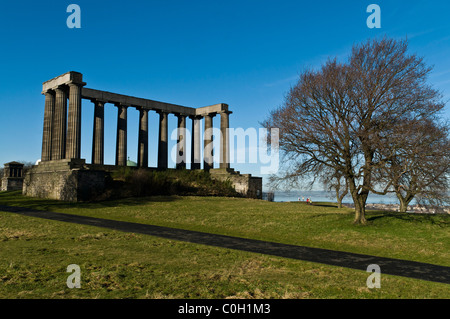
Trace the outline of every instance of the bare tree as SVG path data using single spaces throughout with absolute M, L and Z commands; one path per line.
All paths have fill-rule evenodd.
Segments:
M 386 165 L 377 172 L 379 180 L 392 181 L 392 190 L 400 201 L 400 212 L 406 212 L 408 204 L 415 198 L 425 204 L 442 205 L 449 201 L 448 196 L 450 169 L 450 151 L 449 126 L 445 123 L 440 124 L 436 120 L 424 119 L 420 121 L 406 121 L 396 126 L 389 141 L 389 145 L 384 150 L 384 156 L 387 160 Z
M 262 125 L 267 128 L 279 127 L 279 146 L 285 157 L 284 163 L 291 163 L 290 167 L 284 167 L 284 173 L 278 179 L 300 179 L 310 176 L 319 176 L 325 171 L 332 171 L 345 178 L 355 206 L 355 224 L 366 224 L 365 206 L 369 192 L 386 193 L 392 185 L 392 180 L 385 184 L 375 183 L 374 172 L 385 166 L 388 160 L 381 151 L 388 143 L 392 129 L 398 123 L 407 120 L 419 120 L 432 117 L 444 107 L 439 93 L 426 83 L 427 77 L 431 69 L 424 64 L 423 58 L 407 54 L 407 42 L 384 38 L 380 40 L 370 40 L 365 43 L 354 46 L 348 62 L 340 63 L 335 59 L 327 61 L 318 71 L 308 70 L 301 73 L 298 83 L 289 91 L 282 106 L 272 112 L 268 118 Z M 375 184 L 383 190 L 374 189 Z
M 348 193 L 348 184 L 347 179 L 337 173 L 330 175 L 325 175 L 322 179 L 323 184 L 325 189 L 329 191 L 334 191 L 338 207 L 338 208 L 342 208 L 343 206 L 342 202 L 344 198 Z

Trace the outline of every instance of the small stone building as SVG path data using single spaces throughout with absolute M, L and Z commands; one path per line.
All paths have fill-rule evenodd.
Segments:
M 10 162 L 5 164 L 4 165 L 4 173 L 2 179 L 1 187 L 1 191 L 5 191 L 22 190 L 24 177 L 23 176 L 23 170 L 24 164 L 16 162 Z

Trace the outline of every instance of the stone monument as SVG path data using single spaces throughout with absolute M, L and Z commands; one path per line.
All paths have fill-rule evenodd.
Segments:
M 203 162 L 203 169 L 210 172 L 213 178 L 229 179 L 243 195 L 258 198 L 262 195 L 262 178 L 248 175 L 242 176 L 229 167 L 229 139 L 228 135 L 230 111 L 227 104 L 221 103 L 203 107 L 194 108 L 87 88 L 82 73 L 71 71 L 44 82 L 42 92 L 45 96 L 45 102 L 41 161 L 28 172 L 24 181 L 24 195 L 70 201 L 81 201 L 101 192 L 105 189 L 105 180 L 110 172 L 127 165 L 128 148 L 127 143 L 127 112 L 130 107 L 139 111 L 139 127 L 137 157 L 137 167 L 149 169 L 148 162 L 149 145 L 148 128 L 150 112 L 155 112 L 159 117 L 159 130 L 157 148 L 158 157 L 156 169 L 161 170 L 168 169 L 168 122 L 170 113 L 177 117 L 177 150 L 176 169 L 185 169 L 187 164 L 186 151 L 186 124 L 188 118 L 192 120 L 191 149 L 190 169 L 200 169 Z M 117 120 L 115 165 L 104 165 L 104 112 L 106 104 L 113 104 L 117 109 Z M 94 109 L 92 144 L 92 163 L 88 164 L 81 156 L 81 122 L 82 100 L 92 101 Z M 220 114 L 220 167 L 215 174 L 212 152 L 213 132 L 213 118 Z M 204 120 L 203 146 L 205 150 L 201 159 L 200 120 Z

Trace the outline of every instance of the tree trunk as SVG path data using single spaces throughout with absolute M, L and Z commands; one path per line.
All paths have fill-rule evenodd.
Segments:
M 407 209 L 407 208 L 409 204 L 412 200 L 415 197 L 408 194 L 407 196 L 403 197 L 402 198 L 401 194 L 397 193 L 397 196 L 399 200 L 400 205 L 399 210 L 399 212 L 406 213 Z
M 342 202 L 344 198 L 347 194 L 348 193 L 348 189 L 346 185 L 346 190 L 340 195 L 338 200 L 339 208 L 342 208 L 343 204 L 342 206 Z
M 366 196 L 362 194 L 358 194 L 356 189 L 355 189 L 351 191 L 351 192 L 354 204 L 355 204 L 355 220 L 354 218 L 353 224 L 362 225 L 366 225 L 367 221 L 365 217 L 365 205 L 367 197 L 368 196 Z
M 367 221 L 365 217 L 365 201 L 362 200 L 361 195 L 357 195 L 357 197 L 359 197 L 355 202 L 355 218 L 353 222 L 355 224 L 360 225 L 364 225 L 368 222 Z
M 365 217 L 365 206 L 368 194 L 358 194 L 358 190 L 353 179 L 348 179 L 348 184 L 347 184 L 351 195 L 355 206 L 355 218 L 353 222 L 353 224 L 362 225 L 366 225 L 367 221 Z
M 336 194 L 337 202 L 339 210 L 340 209 L 343 207 L 342 202 L 343 198 L 347 195 L 348 191 L 348 183 L 346 179 L 345 182 L 346 183 L 344 191 L 343 190 L 342 194 L 340 193 L 341 187 L 340 178 L 337 178 L 337 184 L 334 186 Z
M 342 208 L 342 199 L 339 193 L 339 189 L 337 187 L 336 190 L 336 195 L 338 207 L 339 209 Z
M 402 200 L 400 200 L 400 203 L 399 212 L 404 213 L 406 213 L 407 209 L 407 204 Z

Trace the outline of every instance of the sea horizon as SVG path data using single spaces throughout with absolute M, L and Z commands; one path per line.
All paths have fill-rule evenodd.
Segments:
M 312 202 L 330 202 L 337 203 L 335 192 L 331 191 L 309 190 L 292 190 L 290 191 L 273 191 L 274 195 L 274 202 L 281 202 L 306 201 L 308 197 Z M 379 195 L 370 193 L 367 200 L 367 204 L 399 204 L 399 201 L 395 194 L 391 193 L 384 195 Z M 345 204 L 352 204 L 353 201 L 350 195 L 346 195 L 342 201 Z M 408 205 L 413 205 L 418 204 L 414 198 Z

